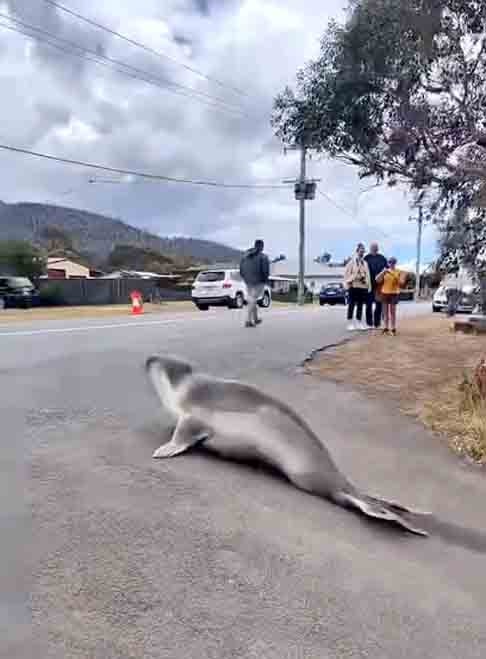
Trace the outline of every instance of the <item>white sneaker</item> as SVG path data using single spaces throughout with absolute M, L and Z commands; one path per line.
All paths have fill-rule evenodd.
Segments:
M 360 331 L 368 331 L 368 327 L 363 322 L 359 322 L 357 326 L 357 329 Z
M 350 322 L 347 327 L 347 330 L 351 332 L 356 330 L 357 329 L 355 324 L 354 322 Z

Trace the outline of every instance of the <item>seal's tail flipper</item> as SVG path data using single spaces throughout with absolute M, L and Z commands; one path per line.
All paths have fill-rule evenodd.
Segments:
M 408 509 L 398 504 L 388 502 L 384 500 L 364 495 L 358 492 L 350 493 L 341 491 L 336 498 L 337 503 L 344 506 L 360 510 L 364 514 L 370 517 L 390 522 L 398 525 L 412 533 L 423 536 L 429 535 L 425 530 L 418 528 L 408 521 L 404 515 L 409 514 L 415 514 L 414 511 Z

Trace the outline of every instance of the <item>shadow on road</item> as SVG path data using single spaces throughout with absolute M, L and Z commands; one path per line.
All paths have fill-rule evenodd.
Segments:
M 439 537 L 445 542 L 472 551 L 479 553 L 486 554 L 486 533 L 480 531 L 442 520 L 432 515 L 428 516 L 417 516 L 420 520 L 420 525 L 432 536 Z
M 442 520 L 433 515 L 408 514 L 407 518 L 424 530 L 432 537 L 439 538 L 446 543 L 466 549 L 477 553 L 486 554 L 486 532 L 480 531 Z M 144 426 L 140 431 L 145 437 L 150 449 L 154 450 L 164 443 L 170 440 L 174 428 L 154 422 Z M 247 461 L 239 463 L 241 468 L 259 472 L 265 477 L 272 478 L 288 483 L 287 479 L 276 469 L 256 461 Z M 384 526 L 382 521 L 367 518 L 363 520 L 381 532 L 390 532 L 403 535 L 403 530 L 392 525 Z M 210 460 L 228 464 L 227 460 L 206 450 L 200 445 L 187 451 L 186 454 L 195 453 L 205 456 Z M 348 511 L 355 513 L 360 519 L 364 518 L 356 511 Z

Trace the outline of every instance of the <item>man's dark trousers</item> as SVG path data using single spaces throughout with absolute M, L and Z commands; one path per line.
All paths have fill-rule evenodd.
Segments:
M 379 328 L 381 324 L 382 318 L 382 303 L 376 297 L 376 288 L 370 294 L 369 292 L 366 307 L 366 321 L 368 326 L 371 327 Z

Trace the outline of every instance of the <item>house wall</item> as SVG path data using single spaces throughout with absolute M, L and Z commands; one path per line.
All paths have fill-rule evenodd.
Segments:
M 295 282 L 288 281 L 282 280 L 274 280 L 270 279 L 269 285 L 273 293 L 288 293 L 291 288 L 293 282 L 295 287 Z
M 319 291 L 322 286 L 326 284 L 335 283 L 344 283 L 344 276 L 340 273 L 334 273 L 336 274 L 325 275 L 309 276 L 307 274 L 304 278 L 304 281 L 307 288 L 312 289 L 312 283 L 315 283 L 314 290 Z M 297 283 L 298 279 L 298 275 L 278 275 L 284 277 Z
M 62 280 L 66 279 L 66 271 L 62 269 L 54 268 L 48 268 L 47 273 L 47 275 L 48 279 L 53 280 Z

